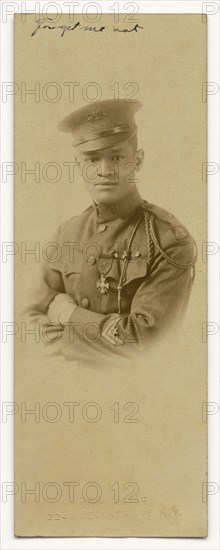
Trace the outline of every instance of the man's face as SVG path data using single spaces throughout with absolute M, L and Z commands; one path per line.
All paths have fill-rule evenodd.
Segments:
M 80 164 L 81 169 L 86 188 L 93 200 L 106 204 L 115 202 L 121 199 L 130 193 L 136 184 L 136 171 L 141 167 L 143 160 L 143 150 L 135 151 L 130 142 L 126 141 L 112 147 L 96 151 L 84 152 L 79 153 L 77 159 Z

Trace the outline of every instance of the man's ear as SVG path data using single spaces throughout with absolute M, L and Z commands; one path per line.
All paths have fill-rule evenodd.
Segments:
M 135 163 L 137 168 L 137 172 L 138 171 L 142 168 L 144 160 L 144 150 L 142 149 L 140 149 L 135 152 Z

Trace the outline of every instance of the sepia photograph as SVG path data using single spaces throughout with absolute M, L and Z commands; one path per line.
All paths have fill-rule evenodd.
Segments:
M 176 329 L 187 309 L 195 275 L 196 249 L 195 241 L 189 232 L 173 214 L 141 197 L 135 178 L 144 168 L 145 151 L 138 144 L 138 130 L 135 120 L 135 114 L 141 107 L 140 102 L 110 99 L 91 103 L 67 115 L 58 125 L 59 130 L 70 134 L 73 142 L 73 156 L 75 164 L 81 172 L 86 191 L 91 198 L 91 206 L 77 216 L 73 216 L 59 227 L 54 238 L 45 249 L 45 255 L 39 287 L 35 291 L 36 297 L 30 310 L 30 319 L 34 322 L 41 322 L 41 315 L 46 316 L 42 321 L 46 331 L 51 330 L 60 340 L 60 330 L 64 331 L 62 353 L 67 360 L 100 360 L 116 353 L 126 357 L 130 352 L 137 353 L 137 347 L 146 348 L 159 336 L 163 336 L 168 328 Z

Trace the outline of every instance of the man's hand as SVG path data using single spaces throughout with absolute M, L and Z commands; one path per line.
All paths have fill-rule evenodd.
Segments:
M 50 321 L 58 324 L 63 325 L 68 322 L 74 310 L 76 309 L 77 305 L 73 299 L 72 297 L 67 294 L 58 294 L 50 304 L 48 310 L 47 314 Z

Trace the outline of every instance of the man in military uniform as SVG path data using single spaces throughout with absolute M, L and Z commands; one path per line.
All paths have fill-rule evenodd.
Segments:
M 91 104 L 68 115 L 58 126 L 61 131 L 72 133 L 74 146 L 77 158 L 86 180 L 85 185 L 93 201 L 91 206 L 81 214 L 72 218 L 60 226 L 53 241 L 62 252 L 57 258 L 57 250 L 44 262 L 42 279 L 31 312 L 33 321 L 42 323 L 47 330 L 48 340 L 60 340 L 60 352 L 69 360 L 100 358 L 116 355 L 126 357 L 138 349 L 147 349 L 154 340 L 180 321 L 186 308 L 193 282 L 195 258 L 194 242 L 190 234 L 173 215 L 141 198 L 135 182 L 134 173 L 141 170 L 145 153 L 137 147 L 137 128 L 134 116 L 141 104 L 107 100 Z

